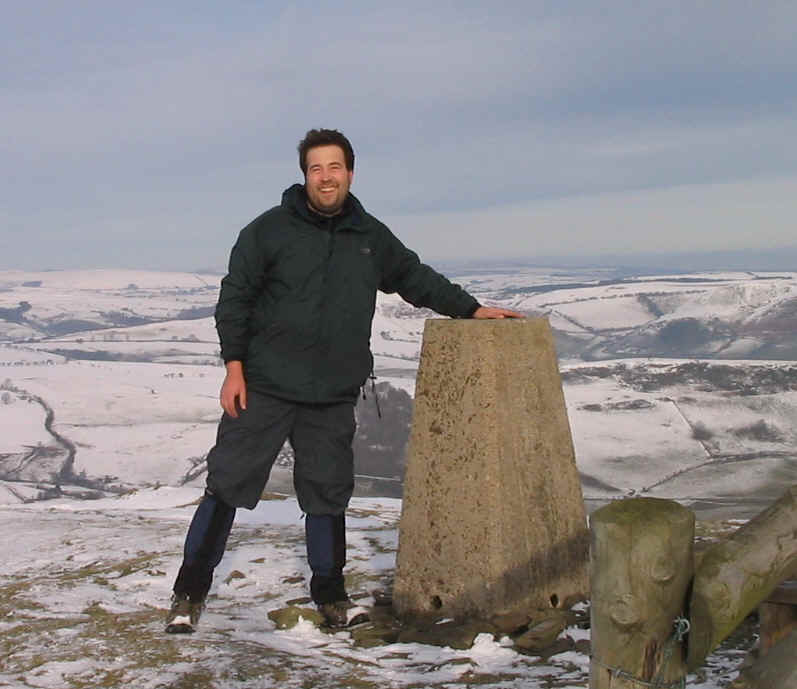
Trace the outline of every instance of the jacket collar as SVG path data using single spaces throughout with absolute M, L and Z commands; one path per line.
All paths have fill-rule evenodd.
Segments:
M 308 206 L 304 185 L 296 183 L 283 192 L 281 205 L 285 209 L 311 223 L 317 224 L 322 216 L 312 212 Z M 349 193 L 346 200 L 343 211 L 340 215 L 334 216 L 337 229 L 349 229 L 361 232 L 366 232 L 366 213 L 360 202 L 353 194 Z

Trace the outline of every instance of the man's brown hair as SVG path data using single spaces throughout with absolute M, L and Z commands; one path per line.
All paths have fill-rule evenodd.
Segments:
M 312 129 L 307 132 L 304 138 L 299 143 L 298 148 L 300 168 L 306 177 L 307 171 L 307 152 L 311 149 L 320 146 L 335 145 L 341 148 L 344 154 L 345 162 L 347 170 L 353 171 L 354 167 L 354 152 L 350 142 L 341 132 L 331 129 Z

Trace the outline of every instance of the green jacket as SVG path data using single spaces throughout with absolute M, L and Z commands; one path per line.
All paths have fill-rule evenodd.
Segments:
M 377 289 L 389 293 L 398 292 L 406 301 L 451 317 L 470 317 L 479 305 L 473 297 L 425 264 L 382 224 L 365 210 L 351 193 L 341 214 L 327 219 L 308 210 L 304 188 L 297 183 L 284 192 L 281 204 L 262 214 L 242 230 L 231 253 L 228 275 L 224 276 L 215 315 L 223 360 L 242 360 L 248 388 L 286 400 L 309 403 L 352 402 L 373 368 L 370 339 Z

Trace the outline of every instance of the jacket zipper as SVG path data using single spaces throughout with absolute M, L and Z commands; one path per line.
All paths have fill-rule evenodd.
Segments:
M 319 330 L 319 341 L 323 346 L 324 352 L 320 352 L 316 349 L 316 359 L 314 369 L 314 385 L 315 399 L 319 400 L 318 382 L 321 377 L 320 370 L 324 365 L 328 354 L 328 310 L 327 289 L 328 278 L 335 241 L 335 235 L 334 220 L 331 218 L 327 220 L 325 230 L 327 234 L 327 253 L 323 269 L 322 290 L 322 297 Z

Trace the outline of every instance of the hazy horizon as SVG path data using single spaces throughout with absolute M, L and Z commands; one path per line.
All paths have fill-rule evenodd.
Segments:
M 797 263 L 797 244 L 768 250 L 745 249 L 741 250 L 651 253 L 647 252 L 633 252 L 622 254 L 573 255 L 567 256 L 496 257 L 488 258 L 466 257 L 456 258 L 434 257 L 421 259 L 443 272 L 457 273 L 536 268 L 558 270 L 606 270 L 620 276 L 627 274 L 685 273 L 735 271 L 769 272 L 774 271 L 793 271 Z M 0 271 L 17 270 L 24 273 L 63 271 L 100 270 L 178 272 L 224 275 L 226 271 L 226 261 L 216 264 L 185 266 L 176 265 L 156 267 L 129 263 L 125 265 L 99 264 L 69 267 L 45 265 L 27 268 L 0 266 Z

